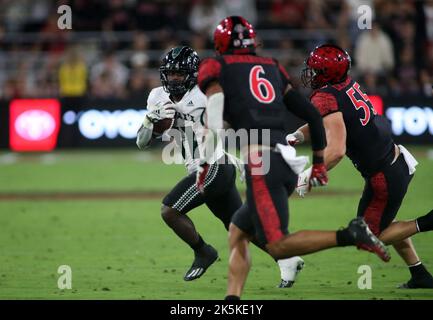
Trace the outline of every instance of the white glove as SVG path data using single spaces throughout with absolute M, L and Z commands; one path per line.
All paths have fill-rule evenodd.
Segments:
M 297 185 L 295 190 L 299 195 L 299 196 L 303 197 L 308 193 L 309 189 L 309 182 L 312 171 L 312 167 L 309 167 L 298 175 L 298 180 Z
M 167 118 L 171 119 L 174 118 L 176 111 L 173 104 L 170 102 L 168 102 L 164 104 L 165 105 L 154 107 L 156 108 L 146 114 L 146 118 L 152 123 L 154 123 Z
M 286 136 L 286 140 L 289 145 L 294 146 L 296 145 L 304 142 L 304 134 L 300 131 L 298 130 L 293 133 L 291 133 Z

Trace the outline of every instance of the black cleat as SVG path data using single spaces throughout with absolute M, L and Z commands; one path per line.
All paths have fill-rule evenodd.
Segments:
M 349 223 L 348 230 L 354 239 L 355 243 L 358 247 L 360 249 L 375 253 L 380 258 L 384 261 L 387 262 L 391 259 L 387 248 L 371 231 L 368 226 L 362 218 L 359 217 L 354 219 Z
M 195 253 L 195 258 L 192 265 L 185 275 L 184 278 L 185 281 L 191 281 L 200 278 L 213 263 L 217 260 L 218 256 L 218 252 L 210 245 L 206 244 L 199 254 Z
M 433 229 L 433 210 L 430 211 L 430 212 L 423 216 L 416 219 L 417 228 L 419 232 L 432 231 Z
M 295 282 L 296 281 L 289 281 L 281 279 L 281 281 L 279 285 L 278 284 L 278 288 L 291 288 Z
M 433 277 L 429 274 L 419 277 L 413 277 L 406 283 L 402 284 L 397 287 L 400 289 L 433 289 Z

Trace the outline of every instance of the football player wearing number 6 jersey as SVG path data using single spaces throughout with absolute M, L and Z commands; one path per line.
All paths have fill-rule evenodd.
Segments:
M 245 171 L 247 186 L 247 202 L 234 214 L 229 230 L 229 241 L 230 255 L 226 299 L 239 299 L 250 269 L 251 261 L 249 250 L 249 241 L 258 241 L 274 259 L 289 258 L 338 246 L 361 245 L 365 248 L 374 251 L 381 259 L 388 261 L 389 257 L 385 247 L 371 232 L 361 218 L 352 220 L 347 228 L 337 231 L 299 231 L 292 234 L 288 234 L 288 198 L 295 188 L 299 173 L 306 164 L 305 158 L 296 156 L 292 147 L 288 146 L 285 140 L 285 125 L 284 121 L 291 111 L 308 122 L 312 132 L 313 166 L 309 182 L 317 186 L 327 185 L 327 173 L 323 160 L 323 151 L 326 145 L 326 139 L 321 117 L 315 108 L 301 95 L 292 88 L 287 73 L 276 59 L 256 56 L 256 35 L 253 26 L 243 18 L 238 16 L 230 16 L 221 21 L 214 33 L 214 44 L 217 57 L 204 60 L 200 65 L 198 79 L 199 88 L 209 97 L 206 108 L 207 127 L 211 133 L 222 129 L 223 120 L 227 121 L 234 130 L 248 131 L 249 136 L 255 130 L 268 133 L 269 139 L 260 139 L 255 142 L 251 140 L 240 148 L 245 160 Z M 205 179 L 207 164 L 200 164 L 203 169 L 199 175 L 198 184 Z
M 420 261 L 409 237 L 419 232 L 429 231 L 433 229 L 433 210 L 423 217 L 410 221 L 394 221 L 415 171 L 416 160 L 403 146 L 394 144 L 391 134 L 391 129 L 386 118 L 376 113 L 368 97 L 348 74 L 351 64 L 351 59 L 347 52 L 337 46 L 325 44 L 312 51 L 306 61 L 306 66 L 302 76 L 304 85 L 312 88 L 311 102 L 322 115 L 328 143 L 325 152 L 325 165 L 328 170 L 333 169 L 346 153 L 365 180 L 365 187 L 359 203 L 357 215 L 364 218 L 372 232 L 386 244 L 392 244 L 409 268 L 411 279 L 399 288 L 433 288 L 433 278 Z M 294 145 L 308 139 L 310 135 L 309 125 L 305 125 L 286 137 L 289 144 Z M 297 192 L 303 196 L 308 190 L 308 177 L 311 171 L 307 169 L 299 177 Z

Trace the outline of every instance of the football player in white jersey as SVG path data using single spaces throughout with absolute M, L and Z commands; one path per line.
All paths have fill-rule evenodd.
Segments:
M 199 157 L 194 158 L 197 146 L 197 140 L 195 135 L 191 134 L 191 129 L 197 132 L 199 127 L 203 126 L 204 121 L 203 117 L 206 103 L 206 98 L 196 85 L 199 62 L 199 57 L 193 49 L 184 46 L 171 49 L 163 59 L 160 67 L 161 87 L 154 88 L 149 95 L 147 105 L 149 111 L 137 136 L 137 144 L 140 149 L 146 148 L 155 135 L 153 131 L 153 124 L 165 118 L 174 118 L 173 129 L 177 129 L 182 135 L 182 154 L 188 173 L 166 196 L 162 201 L 161 215 L 166 224 L 185 242 L 193 249 L 195 257 L 191 267 L 184 276 L 184 281 L 190 281 L 201 277 L 210 265 L 218 259 L 218 252 L 210 245 L 206 243 L 196 229 L 193 222 L 187 215 L 189 211 L 205 203 L 215 216 L 221 220 L 227 230 L 233 213 L 243 204 L 235 185 L 236 169 L 232 164 L 213 164 L 209 171 L 205 184 L 205 194 L 200 193 L 196 186 L 196 174 Z M 225 156 L 221 148 L 221 156 Z
M 200 192 L 196 185 L 196 172 L 199 167 L 200 156 L 196 151 L 198 146 L 197 137 L 200 137 L 200 131 L 204 126 L 204 112 L 206 105 L 206 97 L 197 86 L 197 77 L 200 58 L 194 50 L 186 46 L 172 48 L 163 59 L 160 68 L 161 87 L 154 88 L 150 93 L 147 102 L 148 112 L 137 134 L 137 146 L 141 149 L 145 149 L 156 135 L 153 129 L 154 124 L 164 119 L 170 118 L 174 119 L 173 128 L 182 134 L 182 155 L 188 173 L 166 196 L 162 201 L 161 215 L 166 224 L 185 242 L 193 249 L 195 257 L 191 267 L 184 276 L 184 281 L 189 281 L 199 278 L 206 272 L 207 268 L 217 260 L 218 256 L 216 249 L 206 243 L 196 229 L 191 219 L 187 216 L 188 212 L 205 203 L 215 216 L 222 221 L 226 229 L 228 229 L 232 216 L 243 204 L 235 185 L 236 169 L 234 165 L 229 162 L 221 146 L 217 145 L 215 154 L 217 159 L 223 160 L 210 165 L 204 183 L 204 193 Z M 292 285 L 303 263 L 300 257 L 279 261 L 283 283 L 288 287 Z

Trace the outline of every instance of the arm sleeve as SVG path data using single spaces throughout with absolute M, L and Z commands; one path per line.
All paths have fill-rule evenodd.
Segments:
M 148 96 L 146 109 L 149 111 L 151 111 L 155 110 L 156 107 L 155 106 L 158 101 L 156 91 L 154 88 L 149 94 Z
M 137 133 L 136 142 L 137 147 L 141 150 L 145 149 L 149 146 L 152 139 L 153 128 L 153 124 L 145 117 L 145 118 Z M 152 90 L 149 94 L 147 101 L 147 108 L 148 112 L 154 111 L 155 107 L 156 97 L 155 90 Z
M 153 124 L 149 122 L 149 124 L 147 125 L 143 124 L 140 128 L 137 133 L 136 144 L 140 150 L 146 149 L 149 145 L 151 141 L 152 137 L 153 128 Z
M 214 130 L 223 129 L 223 122 L 224 100 L 224 94 L 221 92 L 211 95 L 208 99 L 206 111 L 207 117 L 207 128 Z
M 213 58 L 210 58 L 203 60 L 200 64 L 198 75 L 198 83 L 200 90 L 204 93 L 205 93 L 208 86 L 212 81 L 218 81 L 220 76 L 221 70 L 221 63 L 217 60 Z
M 292 89 L 286 93 L 284 97 L 284 101 L 289 111 L 293 112 L 297 116 L 306 121 L 309 125 L 311 139 L 313 151 L 323 150 L 326 146 L 326 136 L 321 115 L 319 113 L 309 101 L 305 98 L 298 92 Z
M 311 98 L 311 102 L 314 106 L 319 112 L 322 117 L 324 117 L 329 114 L 340 111 L 339 110 L 338 105 L 338 103 L 336 99 L 332 94 L 324 92 L 317 92 L 313 94 Z

